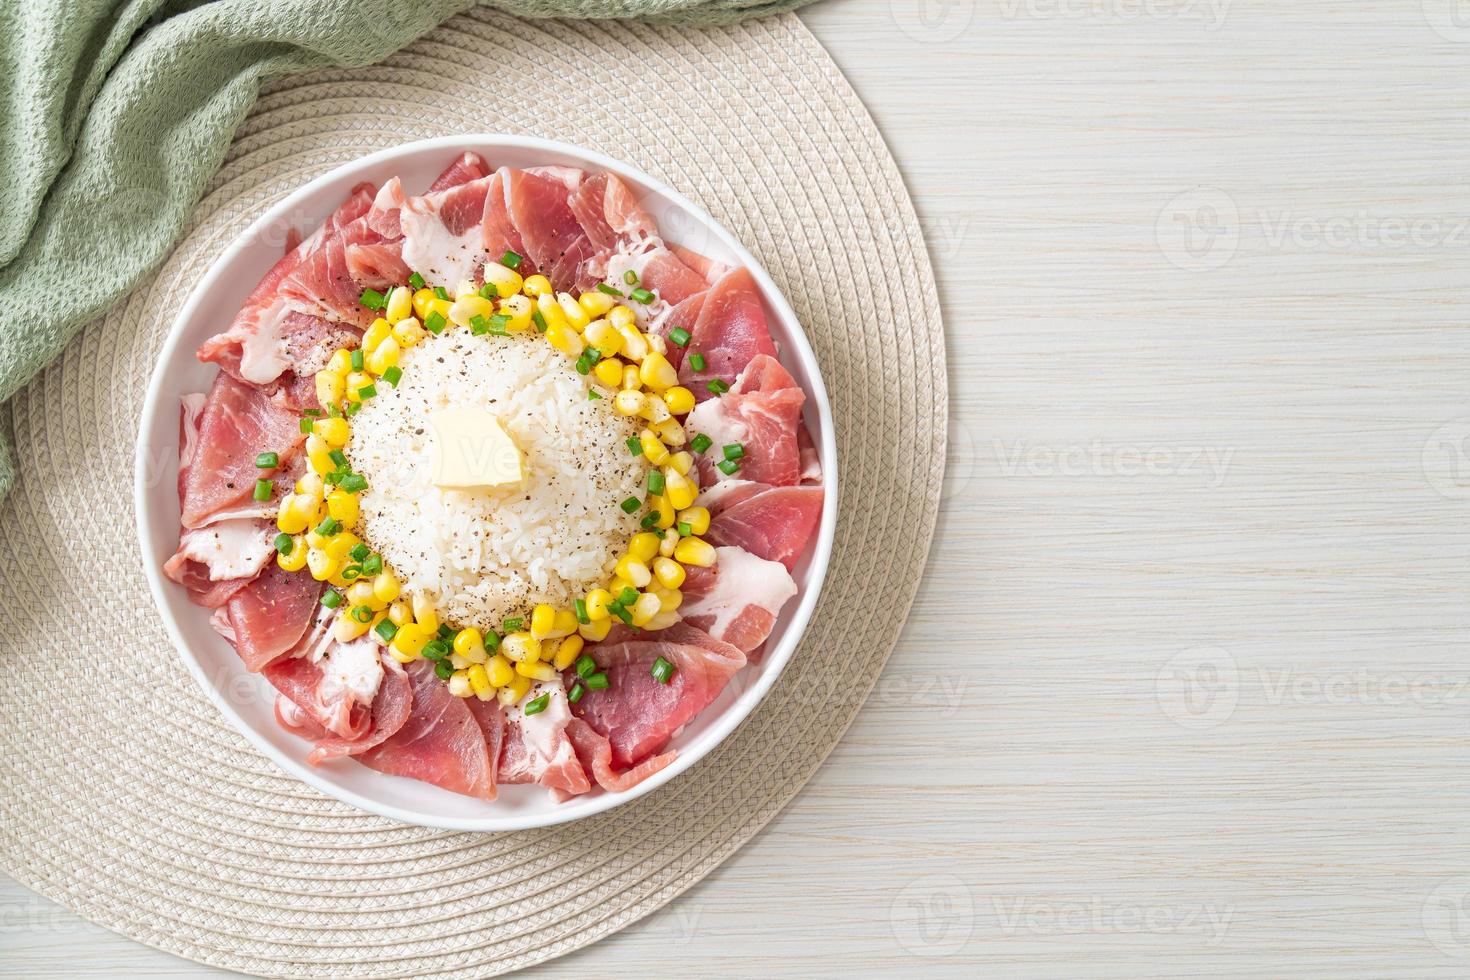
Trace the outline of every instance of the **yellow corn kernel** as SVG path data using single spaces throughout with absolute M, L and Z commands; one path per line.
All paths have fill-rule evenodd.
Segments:
M 340 348 L 333 352 L 323 370 L 344 376 L 351 370 L 351 351 L 346 348 Z
M 651 580 L 652 574 L 646 564 L 628 555 L 619 560 L 615 567 L 615 575 L 633 584 L 635 588 L 644 589 Z
M 325 417 L 316 420 L 312 427 L 312 434 L 318 436 L 329 448 L 343 448 L 347 443 L 350 436 L 350 426 L 346 419 L 341 417 Z
M 646 338 L 639 332 L 635 326 L 618 327 L 614 324 L 623 340 L 623 354 L 631 361 L 642 361 L 650 352 Z
M 473 696 L 474 692 L 467 672 L 463 670 L 458 670 L 451 674 L 448 684 L 449 693 L 453 696 L 461 698 L 467 698 Z
M 496 313 L 494 303 L 474 293 L 456 298 L 451 307 L 447 318 L 455 324 L 462 327 L 468 327 L 474 317 L 479 316 L 488 319 Z
M 299 571 L 306 565 L 308 548 L 300 535 L 293 535 L 292 540 L 292 546 L 289 553 L 283 554 L 277 553 L 277 564 L 283 570 L 289 572 Z
M 681 473 L 672 466 L 666 466 L 664 470 L 665 484 L 665 492 L 670 504 L 676 511 L 686 509 L 692 505 L 698 494 L 698 486 L 687 476 Z
M 402 351 L 412 347 L 429 335 L 419 319 L 410 317 L 394 325 L 392 332 L 393 339 L 397 342 Z
M 532 683 L 532 679 L 519 675 L 514 675 L 511 681 L 505 686 L 500 688 L 497 693 L 497 698 L 500 704 L 507 707 L 517 704 L 524 698 L 529 691 Z
M 341 563 L 345 566 L 349 558 L 349 552 L 360 543 L 360 539 L 354 534 L 345 531 L 332 536 L 321 546 L 328 556 Z
M 488 679 L 493 687 L 503 687 L 512 682 L 515 676 L 513 666 L 507 658 L 497 653 L 489 658 L 485 666 Z
M 506 328 L 509 332 L 522 332 L 528 330 L 532 324 L 532 317 L 534 305 L 530 299 L 523 295 L 514 295 L 501 300 L 499 307 L 500 313 L 508 317 Z
M 473 295 L 478 295 L 478 288 L 475 283 L 468 279 L 461 279 L 452 294 L 456 300 Z
M 429 305 L 429 309 L 430 315 L 437 313 L 443 318 L 446 323 L 450 320 L 449 313 L 453 305 L 453 300 L 447 299 L 440 299 L 436 297 Z M 425 323 L 428 322 L 426 318 Z
M 522 289 L 526 296 L 535 297 L 551 294 L 552 288 L 550 281 L 546 276 L 537 274 L 527 277 L 524 281 Z
M 430 305 L 437 297 L 431 288 L 425 287 L 414 292 L 412 298 L 412 308 L 415 316 L 421 320 L 426 317 L 430 309 Z
M 532 636 L 539 640 L 546 639 L 554 628 L 555 620 L 555 610 L 552 606 L 543 603 L 535 606 L 531 616 L 531 625 L 530 629 Z
M 672 420 L 672 416 L 664 402 L 655 392 L 647 397 L 640 414 L 644 418 L 650 423 L 650 427 Z
M 655 333 L 650 334 L 645 334 L 644 338 L 650 352 L 665 356 L 667 355 L 667 343 L 664 337 Z
M 656 391 L 663 392 L 677 385 L 678 381 L 677 371 L 663 354 L 651 351 L 642 359 L 640 367 L 640 377 L 646 386 Z
M 361 347 L 365 354 L 370 353 L 384 340 L 392 337 L 392 327 L 386 319 L 379 317 L 373 321 L 363 335 L 361 342 Z
M 346 597 L 351 606 L 368 606 L 376 611 L 382 608 L 383 604 L 377 600 L 370 581 L 359 578 L 348 587 Z
M 425 593 L 420 592 L 411 596 L 411 605 L 415 622 L 431 633 L 436 632 L 439 625 L 436 612 L 432 602 Z
M 375 598 L 383 604 L 394 603 L 400 594 L 401 584 L 399 580 L 392 571 L 385 569 L 372 580 L 372 587 Z
M 700 567 L 708 567 L 714 564 L 716 557 L 715 548 L 707 542 L 700 538 L 691 536 L 681 540 L 676 547 L 674 556 L 676 560 L 685 565 L 694 565 Z
M 545 335 L 548 343 L 572 357 L 580 356 L 584 347 L 581 337 L 571 328 L 557 324 L 548 326 Z
M 643 385 L 636 365 L 630 364 L 626 364 L 623 369 L 623 375 L 621 386 L 624 390 L 639 391 Z
M 677 611 L 661 611 L 645 623 L 640 628 L 646 632 L 660 631 L 668 628 L 681 620 L 680 616 Z
M 620 576 L 614 575 L 608 584 L 608 591 L 615 597 L 620 595 L 627 589 L 636 589 L 630 581 Z
M 675 521 L 676 511 L 669 502 L 666 495 L 661 494 L 649 496 L 647 503 L 656 515 L 656 521 L 655 526 L 661 529 L 672 527 Z
M 631 608 L 632 625 L 641 627 L 661 611 L 661 602 L 657 595 L 645 592 L 640 595 Z
M 412 292 L 408 286 L 397 286 L 389 292 L 384 312 L 384 316 L 389 324 L 395 324 L 412 315 Z
M 483 635 L 479 630 L 473 627 L 467 627 L 459 632 L 454 638 L 453 647 L 455 653 L 474 663 L 484 663 L 488 657 L 483 641 Z
M 646 401 L 646 396 L 640 391 L 624 389 L 618 392 L 614 398 L 614 408 L 618 413 L 627 417 L 636 417 L 642 409 Z
M 477 663 L 467 668 L 466 675 L 475 696 L 481 700 L 487 700 L 494 694 L 494 688 L 489 679 L 485 666 Z
M 415 658 L 419 656 L 425 646 L 433 636 L 433 631 L 413 622 L 399 624 L 398 630 L 390 644 L 392 648 L 410 658 Z M 390 621 L 393 614 L 390 609 Z
M 353 371 L 346 378 L 347 399 L 352 402 L 358 402 L 362 401 L 361 389 L 374 384 L 373 378 L 364 372 Z
M 494 286 L 499 297 L 504 298 L 509 297 L 519 292 L 524 284 L 523 278 L 514 270 L 495 261 L 485 263 L 484 276 L 486 283 Z
M 289 534 L 299 534 L 305 531 L 315 511 L 315 503 L 309 499 L 296 494 L 289 494 L 283 497 L 279 507 L 276 524 L 281 532 Z
M 344 375 L 324 370 L 317 373 L 315 377 L 315 391 L 318 402 L 323 409 L 338 405 L 344 396 L 346 388 Z
M 605 619 L 609 616 L 608 606 L 614 597 L 607 589 L 596 588 L 589 591 L 586 595 L 584 602 L 588 617 L 595 622 Z
M 584 336 L 588 344 L 598 349 L 604 358 L 615 356 L 621 352 L 623 343 L 621 335 L 612 327 L 606 319 L 597 319 L 590 323 L 583 331 Z
M 360 509 L 358 499 L 355 495 L 339 489 L 327 494 L 326 501 L 329 515 L 347 528 L 355 525 L 359 517 Z
M 579 624 L 578 633 L 586 642 L 593 643 L 602 641 L 609 633 L 613 622 L 611 618 L 606 618 L 587 624 Z
M 631 308 L 625 305 L 617 305 L 609 311 L 608 318 L 613 327 L 620 331 L 627 328 L 636 327 L 636 314 Z
M 605 316 L 616 304 L 616 297 L 595 289 L 591 291 L 582 293 L 578 300 L 579 303 L 589 316 L 593 318 Z
M 500 647 L 500 652 L 508 659 L 517 663 L 538 660 L 541 655 L 541 642 L 528 632 L 521 631 L 510 634 L 503 638 Z
M 549 292 L 537 296 L 535 300 L 536 308 L 547 327 L 560 326 L 566 329 L 572 329 L 572 325 L 568 319 L 555 294 Z
M 552 661 L 552 665 L 559 671 L 567 669 L 577 659 L 584 647 L 584 640 L 580 635 L 572 634 L 561 640 Z
M 557 611 L 552 637 L 556 638 L 570 635 L 576 632 L 578 621 L 576 613 L 570 609 L 562 609 Z
M 675 415 L 684 415 L 693 409 L 696 403 L 695 397 L 691 390 L 686 387 L 675 384 L 664 391 L 662 397 L 671 413 Z
M 551 663 L 525 661 L 517 663 L 515 667 L 516 672 L 523 677 L 542 682 L 553 682 L 558 679 L 559 673 Z
M 400 627 L 413 621 L 411 607 L 407 601 L 393 601 L 388 610 L 388 618 L 396 626 Z
M 313 578 L 318 581 L 324 581 L 332 577 L 341 568 L 341 563 L 331 557 L 321 548 L 307 548 L 306 565 Z
M 556 298 L 565 318 L 572 327 L 580 331 L 590 323 L 592 318 L 577 300 L 568 293 L 559 293 Z
M 685 568 L 676 561 L 669 557 L 660 556 L 653 561 L 653 573 L 659 584 L 668 589 L 678 589 L 684 582 L 686 578 Z
M 610 388 L 617 388 L 622 378 L 623 364 L 618 358 L 614 357 L 600 361 L 593 369 L 593 374 L 600 383 Z
M 677 517 L 679 523 L 688 525 L 693 535 L 701 535 L 708 531 L 710 520 L 710 514 L 707 508 L 700 506 L 679 510 Z
M 678 541 L 679 537 L 677 529 L 671 527 L 660 532 L 661 536 L 659 548 L 659 553 L 661 557 L 671 558 Z M 656 568 L 654 573 L 657 574 Z
M 640 431 L 639 438 L 644 457 L 651 466 L 662 466 L 668 459 L 670 454 L 662 442 L 651 429 L 645 428 Z
M 334 619 L 332 626 L 333 637 L 340 642 L 348 642 L 364 635 L 370 627 L 371 619 L 367 622 L 360 622 L 348 612 L 343 612 Z
M 395 339 L 389 337 L 382 342 L 370 353 L 365 357 L 365 366 L 368 372 L 377 376 L 381 376 L 391 368 L 398 365 L 401 354 L 401 347 Z
M 660 599 L 660 612 L 667 612 L 677 610 L 682 603 L 683 596 L 681 591 L 676 587 L 666 587 L 656 582 L 650 586 L 649 591 Z
M 680 447 L 685 445 L 687 441 L 687 434 L 684 426 L 671 416 L 659 422 L 651 424 L 650 427 L 660 439 L 668 446 Z
M 694 461 L 693 457 L 688 451 L 681 451 L 671 455 L 668 465 L 681 475 L 687 476 L 693 467 Z
M 309 498 L 314 501 L 320 501 L 323 497 L 325 486 L 324 482 L 319 475 L 307 471 L 296 482 L 294 489 L 296 494 Z
M 659 535 L 649 532 L 639 532 L 631 537 L 628 549 L 629 556 L 646 564 L 651 561 L 657 555 L 660 539 Z

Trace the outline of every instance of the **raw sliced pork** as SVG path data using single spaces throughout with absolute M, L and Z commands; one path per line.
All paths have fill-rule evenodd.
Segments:
M 412 688 L 412 710 L 404 725 L 382 743 L 356 756 L 361 762 L 378 771 L 428 782 L 453 792 L 488 800 L 496 799 L 496 775 L 481 725 L 464 700 L 449 693 L 447 685 L 436 677 L 431 661 L 417 660 L 407 666 L 406 672 Z
M 692 390 L 699 401 L 714 397 L 708 388 L 708 382 L 717 378 L 729 383 L 757 357 L 764 355 L 774 358 L 777 352 L 771 337 L 763 304 L 754 280 L 748 270 L 740 268 L 725 275 L 706 292 L 694 323 L 683 325 L 692 335 L 679 367 L 681 383 Z M 705 370 L 696 370 L 690 362 L 689 354 L 699 352 L 705 359 Z
M 293 649 L 306 633 L 320 607 L 319 602 L 324 586 L 310 576 L 283 571 L 275 562 L 267 563 L 261 574 L 232 595 L 224 607 L 235 638 L 237 653 L 249 671 L 259 672 L 269 664 Z
M 714 463 L 720 459 L 719 448 L 731 444 L 740 444 L 744 450 L 739 472 L 742 479 L 774 485 L 794 485 L 801 481 L 803 467 L 799 438 L 804 392 L 774 357 L 759 355 L 742 371 L 729 392 L 696 405 L 685 425 L 692 431 L 702 433 L 712 440 L 715 449 L 698 457 L 702 485 L 710 485 L 722 478 Z
M 194 440 L 185 439 L 185 449 L 181 451 L 180 494 L 183 525 L 187 528 L 201 527 L 221 513 L 250 502 L 257 478 L 274 476 L 274 472 L 255 467 L 256 454 L 265 451 L 276 451 L 284 464 L 291 459 L 303 438 L 299 428 L 299 418 L 280 395 L 237 380 L 227 372 L 219 373 L 194 424 Z M 186 405 L 184 425 L 190 424 Z
M 684 621 L 749 654 L 765 643 L 784 604 L 798 592 L 796 584 L 783 564 L 758 557 L 738 547 L 724 546 L 716 548 L 716 563 L 708 568 L 690 567 L 682 589 L 685 599 L 679 610 Z
M 712 544 L 740 547 L 761 558 L 781 563 L 789 570 L 793 569 L 819 523 L 824 501 L 824 492 L 821 486 L 794 486 L 776 487 L 748 481 L 730 480 L 716 484 L 701 494 L 698 502 L 710 510 L 711 524 L 705 537 Z

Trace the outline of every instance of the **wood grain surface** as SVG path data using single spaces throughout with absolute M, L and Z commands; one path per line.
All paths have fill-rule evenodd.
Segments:
M 803 14 L 870 106 L 902 167 L 926 227 L 945 303 L 953 416 L 947 504 L 924 588 L 880 687 L 826 767 L 766 831 L 680 901 L 613 938 L 530 972 L 541 977 L 750 976 L 1463 976 L 1470 972 L 1470 698 L 1467 513 L 1470 509 L 1470 12 L 1447 0 L 1359 3 L 1210 0 L 829 0 Z M 0 886 L 0 975 L 202 977 L 214 973 L 117 938 L 7 882 Z

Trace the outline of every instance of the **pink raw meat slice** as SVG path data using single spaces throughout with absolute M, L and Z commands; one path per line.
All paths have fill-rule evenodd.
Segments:
M 625 182 L 615 175 L 603 172 L 591 175 L 576 188 L 569 197 L 568 203 L 592 245 L 599 250 L 610 251 L 626 240 L 651 237 L 658 233 L 657 226 Z
M 614 770 L 612 764 L 612 748 L 610 742 L 581 718 L 573 718 L 568 724 L 566 730 L 584 769 L 591 773 L 599 786 L 609 792 L 625 792 L 666 767 L 675 760 L 678 754 L 672 751 L 649 758 L 633 768 L 621 773 Z
M 165 562 L 163 569 L 165 575 L 185 588 L 192 602 L 208 608 L 221 607 L 232 595 L 251 581 L 274 555 L 272 543 L 276 528 L 268 521 L 251 518 L 237 518 L 216 522 L 203 528 L 183 530 L 177 552 Z
M 524 276 L 536 272 L 547 276 L 557 290 L 576 292 L 591 288 L 597 278 L 590 269 L 597 252 L 568 203 L 570 195 L 577 189 L 583 176 L 582 171 L 563 167 L 541 167 L 524 170 L 502 168 L 494 175 L 486 204 L 484 223 L 486 251 L 495 257 L 510 249 L 530 263 L 520 271 Z
M 747 662 L 743 653 L 736 647 L 713 638 L 701 630 L 682 622 L 646 637 L 603 643 L 588 649 L 590 654 L 610 680 L 608 689 L 588 690 L 572 711 L 611 743 L 613 767 L 624 771 L 661 752 L 673 735 L 717 698 L 731 677 Z M 651 676 L 651 666 L 659 656 L 676 667 L 674 675 L 666 685 Z
M 232 595 L 224 607 L 236 639 L 236 651 L 248 669 L 256 673 L 294 648 L 307 632 L 318 609 L 323 586 L 308 575 L 283 571 L 275 562 L 267 563 L 260 575 Z
M 369 723 L 360 735 L 349 738 L 327 732 L 316 740 L 316 746 L 307 758 L 308 764 L 317 765 L 335 757 L 359 755 L 387 740 L 403 727 L 410 715 L 412 703 L 412 690 L 406 673 L 396 661 L 379 654 L 384 670 L 382 682 L 367 711 Z
M 775 357 L 760 355 L 750 362 L 730 390 L 718 398 L 699 403 L 689 415 L 686 425 L 690 430 L 704 434 L 713 441 L 714 450 L 698 457 L 702 484 L 711 485 L 722 478 L 715 465 L 721 458 L 721 447 L 739 443 L 745 452 L 739 460 L 739 476 L 743 479 L 775 485 L 794 485 L 800 481 L 803 467 L 798 436 L 805 394 Z
M 403 200 L 402 190 L 397 178 L 393 178 L 378 192 L 368 212 L 345 226 L 331 231 L 302 257 L 302 261 L 280 284 L 280 296 L 292 309 L 366 328 L 376 314 L 359 303 L 363 289 L 370 288 L 381 290 L 406 281 L 409 271 L 401 259 L 402 241 L 394 236 L 399 224 L 397 211 Z
M 674 329 L 680 328 L 692 334 L 692 328 L 697 323 L 705 298 L 708 294 L 708 290 L 693 294 L 681 302 L 675 303 L 657 325 L 657 332 L 666 339 Z M 676 369 L 680 368 L 686 355 L 687 347 L 668 342 L 666 356 Z
M 717 484 L 700 497 L 700 502 L 711 510 L 711 523 L 705 538 L 714 545 L 739 547 L 761 558 L 782 563 L 788 570 L 793 569 L 820 520 L 824 499 L 823 487 L 817 486 L 791 486 L 777 487 L 741 481 L 728 481 L 736 485 L 726 492 L 727 483 Z
M 481 178 L 408 200 L 400 211 L 403 234 L 402 257 L 405 264 L 425 277 L 428 282 L 454 288 L 461 280 L 482 281 L 486 255 L 482 223 L 492 178 Z M 497 253 L 490 258 L 498 259 L 502 253 Z
M 329 649 L 332 642 L 328 633 L 329 625 L 323 622 L 308 633 L 293 651 L 296 655 L 279 659 L 267 665 L 261 672 L 268 682 L 301 712 L 301 716 L 288 718 L 278 703 L 278 719 L 283 717 L 295 727 L 304 729 L 312 727 L 299 722 L 302 715 L 325 733 L 322 737 L 331 737 L 345 743 L 367 736 L 371 722 L 370 707 L 357 701 L 344 691 L 331 698 L 324 697 L 321 691 L 324 672 L 310 655 L 317 647 Z
M 748 270 L 741 268 L 729 273 L 708 289 L 694 325 L 686 327 L 692 335 L 679 370 L 681 383 L 691 389 L 699 401 L 715 396 L 707 387 L 710 380 L 717 379 L 730 383 L 759 355 L 775 356 L 776 352 L 759 292 Z M 698 351 L 705 359 L 705 370 L 695 370 L 687 356 Z
M 536 783 L 551 790 L 558 800 L 587 792 L 592 788 L 565 729 L 571 719 L 565 695 L 560 686 L 544 685 L 531 696 L 548 695 L 549 701 L 546 710 L 529 719 L 520 716 L 519 708 L 510 710 L 512 717 L 505 720 L 498 779 L 503 784 Z
M 289 463 L 303 438 L 297 416 L 281 397 L 220 372 L 197 417 L 192 447 L 187 435 L 189 409 L 186 404 L 180 474 L 181 518 L 184 527 L 202 527 L 212 516 L 249 502 L 258 477 L 272 477 L 275 471 L 256 468 L 255 456 L 264 451 L 277 452 L 283 466 Z
M 235 377 L 256 384 L 268 384 L 288 372 L 295 377 L 313 378 L 337 348 L 357 345 L 359 333 L 347 325 L 299 312 L 283 310 L 282 314 L 267 325 L 267 331 L 241 335 L 231 330 L 207 340 L 197 351 L 198 360 L 216 363 Z
M 429 187 L 427 193 L 433 193 L 488 176 L 491 171 L 482 157 L 477 153 L 466 151 L 443 171 Z
M 653 251 L 644 262 L 640 276 L 640 285 L 653 292 L 666 303 L 677 305 L 695 296 L 703 294 L 710 288 L 710 283 L 667 248 L 660 248 Z
M 464 699 L 482 733 L 486 745 L 487 755 L 491 765 L 490 780 L 495 784 L 502 782 L 498 772 L 507 725 L 503 710 L 496 700 L 481 701 L 476 697 Z
M 681 590 L 685 598 L 679 612 L 685 621 L 749 654 L 763 644 L 769 635 L 783 606 L 799 590 L 787 570 L 781 563 L 760 558 L 738 547 L 723 546 L 716 549 L 717 561 L 709 568 L 689 567 Z
M 412 689 L 412 709 L 406 723 L 387 740 L 357 756 L 365 765 L 382 772 L 428 782 L 452 792 L 488 800 L 496 798 L 494 771 L 481 725 L 464 700 L 449 693 L 447 685 L 436 676 L 431 662 L 419 659 L 408 666 L 407 673 Z

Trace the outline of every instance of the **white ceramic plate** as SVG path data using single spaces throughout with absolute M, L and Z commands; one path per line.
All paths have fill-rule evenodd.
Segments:
M 272 207 L 223 252 L 195 288 L 170 331 L 149 386 L 140 424 L 135 473 L 135 505 L 143 562 L 151 590 L 175 646 L 207 694 L 246 737 L 287 772 L 335 798 L 383 816 L 425 826 L 484 831 L 518 830 L 567 822 L 598 813 L 649 792 L 677 777 L 715 747 L 750 713 L 776 681 L 796 647 L 816 603 L 831 551 L 837 514 L 837 459 L 830 407 L 817 362 L 792 309 L 754 258 L 707 214 L 661 182 L 604 155 L 562 143 L 507 135 L 482 134 L 425 140 L 374 153 L 313 180 Z M 672 740 L 679 757 L 674 763 L 625 793 L 593 792 L 560 805 L 540 786 L 505 786 L 494 803 L 468 798 L 419 781 L 381 774 L 349 759 L 312 767 L 303 761 L 311 745 L 279 728 L 274 717 L 275 692 L 262 678 L 247 672 L 230 646 L 208 625 L 209 611 L 190 603 L 183 589 L 164 579 L 160 568 L 176 547 L 181 523 L 176 487 L 180 396 L 207 390 L 217 369 L 194 359 L 196 347 L 228 324 L 254 285 L 281 255 L 288 227 L 308 234 L 363 180 L 379 185 L 396 174 L 409 194 L 420 193 L 463 150 L 479 151 L 493 167 L 561 164 L 616 173 L 637 192 L 667 238 L 716 259 L 749 268 L 762 291 L 781 359 L 808 395 L 804 413 L 823 466 L 826 497 L 819 533 L 794 572 L 800 591 L 778 620 L 761 663 L 744 668 L 713 703 Z

